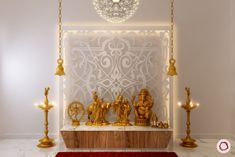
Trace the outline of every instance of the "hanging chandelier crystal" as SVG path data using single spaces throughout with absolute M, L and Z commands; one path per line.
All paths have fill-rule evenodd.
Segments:
M 140 0 L 93 0 L 93 4 L 95 9 L 100 16 L 107 21 L 114 23 L 120 23 L 125 21 L 132 17 L 138 8 Z

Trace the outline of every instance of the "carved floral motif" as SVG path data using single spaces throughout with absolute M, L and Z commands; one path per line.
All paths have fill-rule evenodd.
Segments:
M 132 96 L 137 94 L 143 88 L 147 88 L 154 98 L 154 105 L 153 110 L 158 116 L 160 120 L 168 120 L 169 94 L 169 79 L 166 73 L 168 61 L 169 36 L 169 32 L 165 30 L 149 31 L 114 31 L 110 30 L 106 31 L 98 31 L 91 30 L 87 31 L 65 31 L 65 62 L 66 74 L 64 84 L 64 88 L 65 102 L 69 102 L 78 100 L 86 105 L 90 104 L 92 100 L 92 91 L 97 91 L 101 97 L 105 98 L 109 101 L 113 101 L 120 94 L 131 100 Z M 131 121 L 133 121 L 134 115 L 132 112 L 131 117 Z M 115 115 L 111 115 L 111 119 L 115 120 Z

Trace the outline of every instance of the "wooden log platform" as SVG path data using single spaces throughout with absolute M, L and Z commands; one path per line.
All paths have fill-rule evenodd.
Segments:
M 167 148 L 172 136 L 172 129 L 158 129 L 149 127 L 127 126 L 129 127 L 111 126 L 106 126 L 98 127 L 81 125 L 75 128 L 68 126 L 61 129 L 61 133 L 67 148 L 91 148 L 89 149 L 96 148 L 134 148 L 146 148 L 153 149 L 157 148 L 158 149 Z

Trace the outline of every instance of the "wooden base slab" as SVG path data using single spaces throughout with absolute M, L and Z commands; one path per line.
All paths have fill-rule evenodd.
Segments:
M 64 140 L 65 144 L 67 148 L 167 148 L 168 145 L 170 141 L 172 135 L 172 131 L 118 131 L 79 131 L 75 130 L 77 131 L 61 131 L 62 136 Z

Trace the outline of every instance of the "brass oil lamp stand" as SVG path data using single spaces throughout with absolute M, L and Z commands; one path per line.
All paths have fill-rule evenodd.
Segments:
M 54 141 L 53 139 L 49 138 L 48 133 L 49 133 L 48 124 L 49 124 L 48 121 L 48 113 L 51 108 L 53 108 L 53 105 L 49 103 L 48 98 L 48 93 L 50 89 L 49 87 L 47 88 L 45 88 L 45 98 L 44 103 L 43 103 L 37 106 L 44 111 L 44 116 L 45 114 L 44 118 L 45 122 L 44 120 L 44 132 L 45 136 L 41 139 L 38 141 L 40 142 L 37 146 L 40 148 L 46 148 L 53 147 L 55 145 L 53 141 Z
M 181 146 L 189 148 L 193 148 L 197 147 L 196 140 L 191 137 L 190 135 L 191 131 L 190 126 L 191 125 L 190 118 L 190 114 L 192 110 L 199 106 L 199 104 L 198 102 L 195 106 L 191 101 L 190 96 L 190 88 L 185 87 L 187 88 L 185 88 L 186 94 L 186 100 L 185 104 L 183 104 L 179 103 L 179 107 L 180 105 L 184 110 L 185 108 L 185 110 L 187 114 L 187 118 L 186 127 L 187 125 L 186 134 L 187 134 L 185 138 L 181 139 L 182 141 Z

